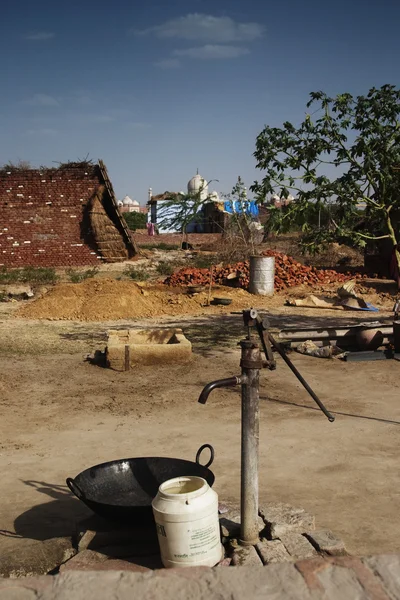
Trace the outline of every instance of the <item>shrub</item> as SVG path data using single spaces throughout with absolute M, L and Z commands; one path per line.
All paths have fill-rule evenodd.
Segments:
M 71 283 L 79 283 L 89 278 L 93 278 L 98 272 L 100 270 L 96 267 L 94 267 L 94 268 L 86 270 L 87 271 L 80 272 L 73 269 L 67 269 L 66 274 L 68 277 Z
M 130 267 L 128 267 L 125 271 L 125 275 L 136 281 L 145 281 L 149 279 L 150 275 L 145 269 Z
M 9 270 L 4 267 L 0 270 L 0 282 L 5 283 L 14 283 L 18 282 L 36 284 L 52 284 L 56 282 L 58 278 L 54 268 L 34 267 L 29 266 L 19 269 L 13 269 Z
M 130 230 L 134 231 L 137 229 L 145 229 L 147 222 L 147 214 L 143 213 L 131 212 L 133 213 L 123 213 L 123 216 Z
M 159 274 L 163 276 L 167 276 L 172 275 L 175 269 L 174 268 L 173 264 L 167 261 L 162 261 L 157 265 L 156 269 Z

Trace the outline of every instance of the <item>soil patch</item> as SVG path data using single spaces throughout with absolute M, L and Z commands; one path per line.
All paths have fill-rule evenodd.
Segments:
M 185 314 L 223 313 L 241 309 L 253 305 L 255 297 L 241 289 L 214 287 L 212 295 L 224 296 L 232 300 L 230 307 L 207 306 L 208 294 L 204 292 L 191 296 L 178 290 L 167 289 L 162 286 L 149 286 L 139 285 L 131 281 L 118 281 L 110 279 L 95 280 L 91 279 L 78 284 L 59 284 L 49 291 L 42 297 L 24 306 L 17 312 L 16 316 L 33 319 L 60 319 L 84 321 L 100 321 L 126 319 L 141 317 L 170 316 Z M 277 301 L 282 304 L 281 298 Z

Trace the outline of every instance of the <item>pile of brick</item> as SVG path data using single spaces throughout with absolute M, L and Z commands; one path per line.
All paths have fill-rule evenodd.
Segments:
M 309 285 L 335 283 L 341 283 L 355 276 L 354 275 L 344 274 L 331 269 L 327 270 L 323 270 L 310 266 L 305 266 L 288 255 L 272 250 L 267 250 L 262 255 L 275 257 L 275 289 L 278 291 L 291 287 L 302 285 Z M 248 289 L 249 285 L 249 263 L 247 261 L 223 266 L 218 266 L 213 268 L 213 282 L 219 284 L 226 284 L 230 275 L 234 277 L 236 276 L 235 285 L 244 289 Z M 166 284 L 172 286 L 199 285 L 206 285 L 210 283 L 210 269 L 201 269 L 188 267 L 178 270 L 165 280 Z

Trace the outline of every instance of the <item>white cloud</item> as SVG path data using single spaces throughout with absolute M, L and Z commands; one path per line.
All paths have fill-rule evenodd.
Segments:
M 43 32 L 38 32 L 29 34 L 25 36 L 25 39 L 33 41 L 45 41 L 51 39 L 55 37 L 55 33 L 53 32 L 47 32 L 41 31 Z
M 247 48 L 237 46 L 223 45 L 204 45 L 206 46 L 196 47 L 180 50 L 176 50 L 173 52 L 174 56 L 191 58 L 196 59 L 231 59 L 246 55 L 250 52 Z
M 178 58 L 168 58 L 155 62 L 154 65 L 163 69 L 174 69 L 179 68 L 181 64 Z
M 52 96 L 46 94 L 39 93 L 35 94 L 29 99 L 22 103 L 32 106 L 53 107 L 59 106 L 59 101 Z
M 159 38 L 182 39 L 192 41 L 227 43 L 236 42 L 248 42 L 261 38 L 265 29 L 263 25 L 255 22 L 243 23 L 237 22 L 229 17 L 217 17 L 210 15 L 195 13 L 185 16 L 170 20 L 160 25 L 156 26 L 140 31 L 135 32 L 140 35 L 154 35 Z

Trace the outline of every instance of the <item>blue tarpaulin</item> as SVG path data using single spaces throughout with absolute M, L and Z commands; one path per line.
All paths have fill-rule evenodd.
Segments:
M 230 200 L 224 202 L 224 212 L 231 214 L 240 214 L 245 213 L 254 217 L 257 217 L 259 214 L 258 204 L 254 201 L 239 201 L 241 200 L 234 201 Z

